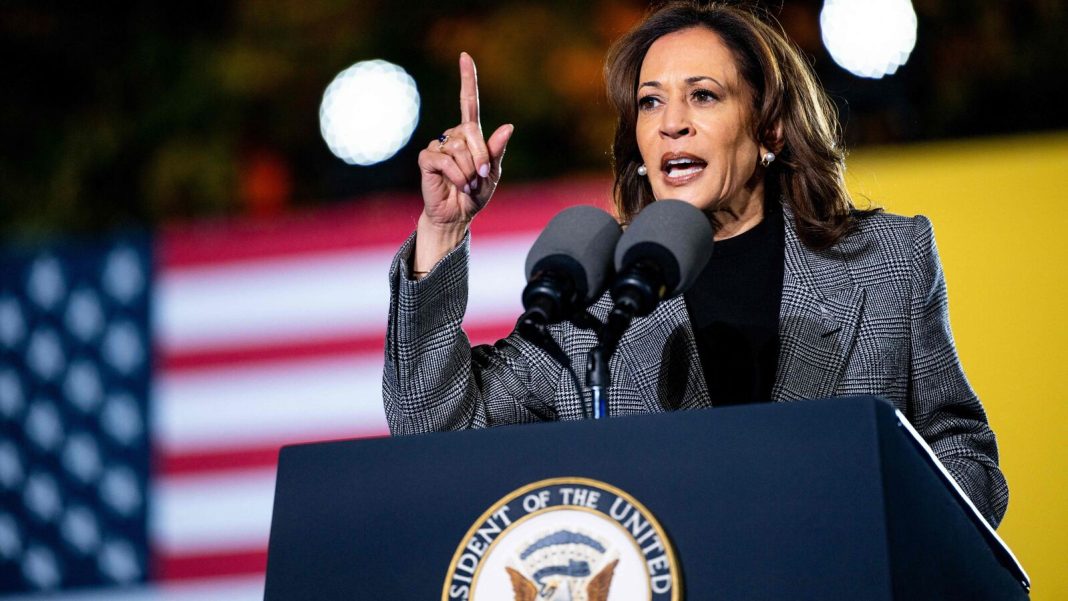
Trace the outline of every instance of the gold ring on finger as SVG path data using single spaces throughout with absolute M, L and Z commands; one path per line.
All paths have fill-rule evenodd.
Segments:
M 442 133 L 442 134 L 438 136 L 437 141 L 438 139 L 439 144 L 438 148 L 439 152 L 444 152 L 445 145 L 448 140 L 450 136 L 446 133 Z

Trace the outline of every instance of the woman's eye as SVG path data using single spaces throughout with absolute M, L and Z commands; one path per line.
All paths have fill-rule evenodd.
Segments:
M 638 101 L 638 108 L 641 110 L 646 110 L 654 107 L 659 104 L 659 100 L 654 96 L 643 96 Z
M 707 90 L 703 90 L 699 89 L 692 92 L 692 98 L 697 101 L 702 103 L 707 102 L 711 102 L 719 99 L 713 92 Z

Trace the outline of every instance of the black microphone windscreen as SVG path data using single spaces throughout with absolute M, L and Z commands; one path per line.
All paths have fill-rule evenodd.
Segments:
M 677 200 L 659 200 L 647 206 L 638 214 L 619 240 L 615 253 L 615 270 L 620 271 L 642 260 L 652 261 L 660 267 L 664 275 L 669 297 L 684 292 L 692 285 L 711 257 L 714 233 L 708 218 L 697 208 L 685 202 Z
M 597 299 L 604 288 L 606 279 L 612 270 L 612 255 L 622 231 L 617 221 L 605 211 L 591 206 L 581 205 L 565 209 L 553 218 L 535 241 L 528 254 L 525 266 L 527 282 L 539 271 L 549 266 L 561 266 L 579 269 L 575 274 L 576 282 L 587 304 Z

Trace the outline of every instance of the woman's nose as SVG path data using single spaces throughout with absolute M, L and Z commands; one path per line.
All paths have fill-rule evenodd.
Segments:
M 675 139 L 691 134 L 693 131 L 689 116 L 688 107 L 683 103 L 676 102 L 668 104 L 662 114 L 663 118 L 661 125 L 661 135 L 668 138 Z

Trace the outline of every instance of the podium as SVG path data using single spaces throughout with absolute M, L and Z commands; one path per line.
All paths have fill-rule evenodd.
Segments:
M 1028 599 L 1027 574 L 892 406 L 871 396 L 786 403 L 774 403 L 587 421 L 510 426 L 473 431 L 298 445 L 281 449 L 269 546 L 266 600 L 438 599 L 467 598 L 462 584 L 450 590 L 446 579 L 468 582 L 462 555 L 488 547 L 492 536 L 478 530 L 509 495 L 538 483 L 576 480 L 602 483 L 642 505 L 666 537 L 676 580 L 667 598 L 696 600 L 817 599 Z M 521 521 L 520 494 L 508 523 Z M 667 559 L 646 567 L 652 575 Z M 617 567 L 615 583 L 627 577 Z M 608 599 L 624 598 L 610 588 Z

